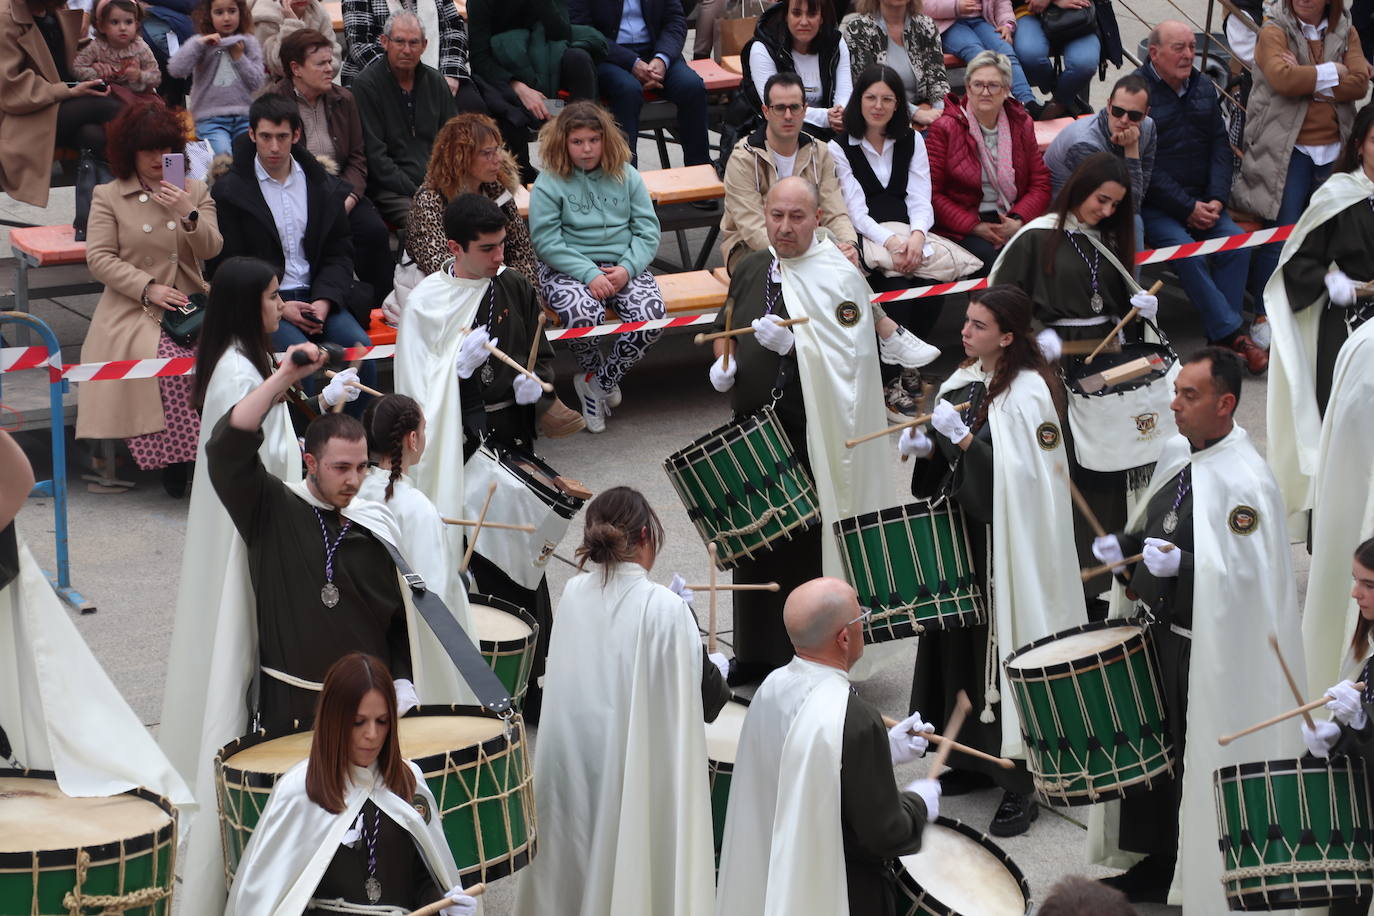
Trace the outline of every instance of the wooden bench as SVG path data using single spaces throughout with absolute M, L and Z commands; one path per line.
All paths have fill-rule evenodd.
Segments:
M 1038 148 L 1043 154 L 1049 146 L 1062 130 L 1075 120 L 1072 116 L 1044 121 L 1035 121 L 1034 125 Z M 1081 117 L 1091 117 L 1094 115 L 1088 114 Z
M 29 304 L 35 293 L 42 293 L 38 298 L 53 298 L 103 291 L 104 285 L 92 280 L 82 283 L 56 285 L 33 289 L 30 284 L 29 271 L 37 268 L 84 265 L 86 260 L 86 243 L 74 240 L 74 228 L 70 225 L 18 227 L 9 231 L 9 241 L 12 253 L 16 261 L 15 286 L 8 298 L 16 311 L 30 312 Z M 14 337 L 19 345 L 27 345 L 28 331 L 20 328 Z
M 733 71 L 722 66 L 709 58 L 688 61 L 689 65 L 702 79 L 708 92 L 715 92 L 732 91 L 740 85 L 742 78 L 741 71 Z
M 342 34 L 343 30 L 343 21 L 342 4 L 341 0 L 324 0 L 321 5 L 330 15 L 334 32 Z

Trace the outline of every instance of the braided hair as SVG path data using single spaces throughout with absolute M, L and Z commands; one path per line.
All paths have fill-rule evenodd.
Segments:
M 385 499 L 389 501 L 393 495 L 395 485 L 402 473 L 405 436 L 418 430 L 423 419 L 421 408 L 416 401 L 407 396 L 399 394 L 387 394 L 371 403 L 364 415 L 369 448 L 374 460 L 388 459 L 390 466 L 390 474 L 385 493 Z

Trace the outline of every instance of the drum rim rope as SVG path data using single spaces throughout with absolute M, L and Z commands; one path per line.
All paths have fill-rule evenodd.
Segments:
M 1026 904 L 1024 913 L 1029 914 L 1035 907 L 1029 883 L 1024 873 L 1007 852 L 986 833 L 956 818 L 941 815 L 930 822 L 956 831 L 975 841 L 1001 863 L 1016 880 Z M 915 890 L 920 894 L 910 901 L 917 906 L 927 906 L 934 916 L 973 916 L 973 914 L 960 914 L 936 898 L 920 884 L 909 870 L 904 867 L 900 870 L 909 883 L 908 891 Z
M 560 489 L 548 487 L 516 464 L 511 456 L 518 456 L 521 460 L 530 459 L 541 471 L 545 471 L 550 478 L 558 478 L 558 472 L 542 458 L 529 449 L 518 449 L 488 440 L 480 447 L 487 450 L 495 461 L 522 481 L 554 511 L 570 521 L 584 504 L 585 500 L 567 493 Z

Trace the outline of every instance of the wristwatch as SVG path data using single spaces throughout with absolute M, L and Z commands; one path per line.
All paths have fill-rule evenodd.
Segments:
M 198 221 L 199 215 L 198 210 L 193 209 L 186 215 L 185 219 L 190 222 L 194 224 Z

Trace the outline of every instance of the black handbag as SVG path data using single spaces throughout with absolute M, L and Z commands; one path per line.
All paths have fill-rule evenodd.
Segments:
M 73 222 L 76 241 L 85 241 L 90 208 L 95 187 L 113 180 L 113 176 L 106 161 L 100 159 L 89 149 L 83 149 L 80 154 L 75 185 L 75 214 Z
M 207 296 L 202 293 L 194 293 L 189 295 L 187 304 L 177 309 L 163 311 L 160 323 L 163 331 L 180 346 L 190 348 L 196 343 L 201 326 L 203 322 L 207 303 Z
M 1065 9 L 1051 3 L 1040 15 L 1042 28 L 1048 42 L 1053 50 L 1059 50 L 1072 41 L 1095 33 L 1097 29 L 1097 19 L 1095 3 L 1084 8 Z

